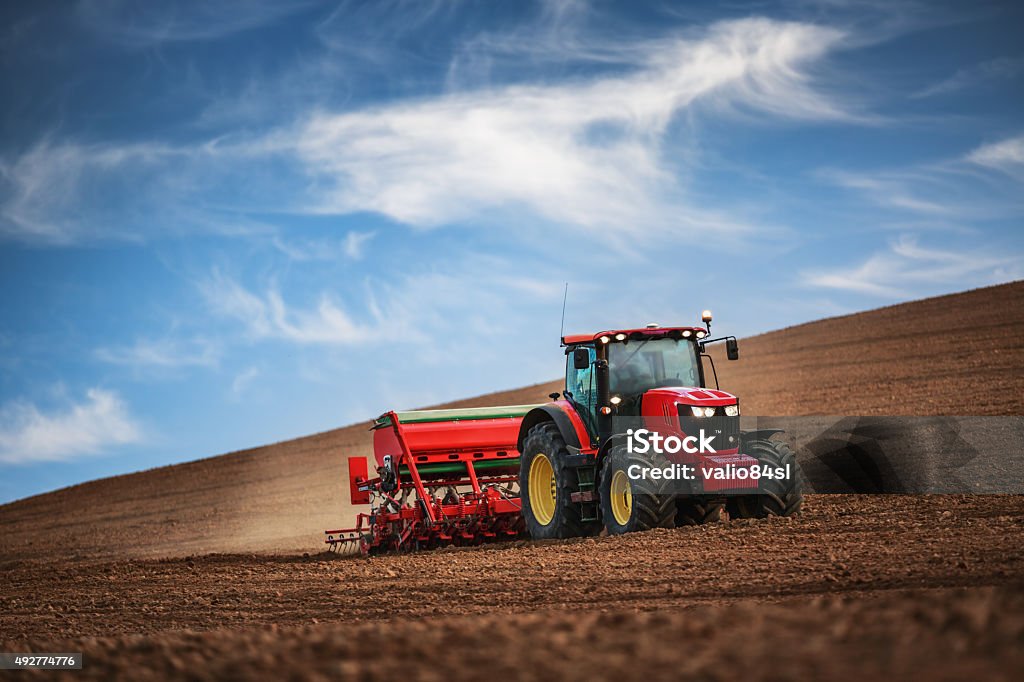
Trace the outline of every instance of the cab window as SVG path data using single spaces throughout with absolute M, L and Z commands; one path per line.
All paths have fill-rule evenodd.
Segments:
M 571 351 L 567 354 L 566 377 L 566 389 L 571 395 L 589 430 L 592 430 L 596 413 L 597 389 L 593 365 L 596 355 L 595 347 L 586 347 L 590 361 L 586 369 L 577 370 L 574 366 L 573 355 Z

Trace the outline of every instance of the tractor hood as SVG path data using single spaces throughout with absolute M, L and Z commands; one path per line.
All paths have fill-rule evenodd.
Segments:
M 660 387 L 648 390 L 645 394 L 645 404 L 649 397 L 658 402 L 671 402 L 691 406 L 716 407 L 738 404 L 737 397 L 729 393 L 715 389 L 695 387 Z

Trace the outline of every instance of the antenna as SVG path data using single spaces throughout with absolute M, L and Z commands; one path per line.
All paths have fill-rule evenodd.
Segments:
M 561 319 L 560 340 L 560 345 L 564 347 L 564 325 L 566 305 L 567 298 L 568 282 L 565 282 L 565 287 L 563 297 L 563 303 Z

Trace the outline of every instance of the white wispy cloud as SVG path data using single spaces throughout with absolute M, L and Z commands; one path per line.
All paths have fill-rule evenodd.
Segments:
M 269 196 L 265 186 L 281 187 L 281 178 L 265 179 L 243 168 L 256 156 L 275 152 L 275 135 L 230 145 L 221 138 L 190 144 L 115 142 L 84 142 L 54 139 L 50 134 L 17 156 L 0 159 L 0 235 L 25 241 L 59 246 L 108 240 L 142 242 L 152 238 L 195 233 L 229 235 L 273 234 L 274 227 L 248 217 L 246 210 L 228 205 L 232 200 L 258 211 L 265 203 L 278 210 L 288 202 L 287 196 Z M 237 182 L 236 173 L 246 173 L 245 182 Z M 251 188 L 251 194 L 239 193 L 237 187 Z M 224 205 L 210 199 L 213 191 Z
M 256 379 L 260 376 L 261 372 L 259 368 L 255 366 L 251 366 L 236 375 L 231 384 L 231 394 L 232 398 L 237 400 L 245 393 Z
M 114 446 L 136 443 L 142 441 L 142 429 L 129 412 L 127 407 L 116 393 L 98 388 L 87 390 L 84 401 L 73 404 L 62 410 L 47 414 L 31 403 L 22 401 L 9 403 L 0 408 L 0 463 L 15 464 L 45 461 L 59 461 L 100 453 Z
M 94 188 L 100 177 L 126 169 L 153 165 L 174 156 L 182 156 L 184 152 L 162 144 L 137 143 L 125 144 L 85 144 L 45 138 L 12 160 L 0 160 L 0 232 L 49 243 L 66 244 L 86 236 L 116 236 L 129 237 L 124 228 L 101 220 L 102 216 L 90 215 L 82 200 L 90 188 Z
M 254 292 L 219 271 L 214 271 L 211 276 L 200 284 L 200 290 L 212 311 L 242 324 L 251 339 L 282 339 L 301 344 L 350 344 L 364 342 L 374 338 L 380 333 L 377 325 L 358 322 L 328 294 L 322 294 L 316 304 L 307 308 L 296 308 L 287 304 L 276 285 L 272 284 L 261 292 Z
M 887 298 L 907 298 L 936 292 L 936 289 L 946 292 L 1015 280 L 1024 276 L 1024 269 L 1019 254 L 997 252 L 981 248 L 977 249 L 947 250 L 921 246 L 916 238 L 905 235 L 889 244 L 888 250 L 875 253 L 859 265 L 847 268 L 831 268 L 827 270 L 807 270 L 802 275 L 803 284 L 811 287 L 841 290 Z
M 741 226 L 689 199 L 662 157 L 665 130 L 679 113 L 701 102 L 720 111 L 755 111 L 781 118 L 851 121 L 854 117 L 813 87 L 807 68 L 839 43 L 843 33 L 827 27 L 762 19 L 748 19 L 714 24 L 702 38 L 663 41 L 648 45 L 628 72 L 557 85 L 519 86 L 458 93 L 349 113 L 320 112 L 298 130 L 297 152 L 308 172 L 325 186 L 317 210 L 324 213 L 377 212 L 408 224 L 427 227 L 478 216 L 487 209 L 523 206 L 556 223 L 584 228 L 644 231 L 652 225 L 736 229 Z
M 1024 59 L 1017 58 L 1002 57 L 959 69 L 951 76 L 912 94 L 911 98 L 924 98 L 954 93 L 968 88 L 980 86 L 993 81 L 1010 79 L 1024 71 Z
M 111 364 L 129 366 L 142 369 L 147 368 L 171 368 L 192 366 L 209 367 L 216 366 L 220 360 L 221 350 L 218 343 L 205 339 L 179 339 L 171 338 L 149 339 L 141 338 L 129 345 L 101 347 L 94 352 L 98 360 Z
M 1024 134 L 997 142 L 983 145 L 968 154 L 967 160 L 975 164 L 999 170 L 1015 175 L 1024 172 Z
M 299 10 L 311 6 L 310 0 L 220 0 L 216 2 L 152 2 L 132 0 L 79 0 L 76 7 L 78 19 L 86 26 L 110 41 L 131 48 L 155 47 L 165 43 L 211 40 L 259 27 Z
M 842 187 L 860 192 L 872 203 L 917 213 L 923 213 L 935 216 L 945 216 L 956 210 L 948 201 L 948 196 L 940 193 L 936 197 L 935 177 L 916 172 L 883 170 L 870 173 L 857 173 L 830 169 L 818 173 L 818 177 Z
M 360 260 L 364 255 L 366 247 L 370 240 L 375 236 L 375 232 L 361 232 L 353 230 L 347 233 L 345 239 L 345 252 L 348 257 L 354 260 Z
M 998 142 L 980 146 L 965 155 L 919 163 L 900 168 L 885 167 L 876 169 L 851 171 L 832 168 L 817 170 L 815 177 L 827 183 L 856 192 L 868 203 L 894 210 L 891 215 L 883 214 L 875 218 L 881 223 L 897 215 L 911 215 L 921 220 L 923 226 L 962 229 L 964 225 L 981 221 L 1019 217 L 1024 207 L 1015 179 L 1024 175 L 1024 134 Z M 985 172 L 998 169 L 1001 173 Z
M 377 0 L 373 2 L 363 2 L 359 0 L 340 0 L 329 15 L 317 24 L 315 32 L 320 41 L 336 55 L 355 56 L 360 62 L 382 64 L 390 62 L 394 59 L 397 45 L 401 39 L 412 33 L 425 29 L 436 21 L 443 22 L 456 16 L 460 3 L 447 0 Z
M 367 231 L 349 230 L 341 240 L 327 238 L 319 239 L 307 239 L 287 237 L 282 235 L 275 236 L 272 240 L 273 247 L 292 260 L 301 262 L 308 261 L 335 261 L 343 259 L 354 260 L 361 260 L 364 256 L 367 245 L 377 234 L 373 231 Z
M 600 8 L 585 0 L 546 0 L 536 4 L 536 16 L 523 24 L 503 27 L 500 31 L 480 31 L 462 40 L 449 64 L 447 78 L 449 89 L 462 89 L 492 82 L 504 72 L 573 63 L 633 66 L 647 58 L 651 47 L 628 35 L 627 29 L 612 17 L 603 16 Z M 614 26 L 614 34 L 599 28 L 603 26 Z
M 557 302 L 560 289 L 559 278 L 551 268 L 536 263 L 530 276 L 522 274 L 516 263 L 485 254 L 464 254 L 447 267 L 397 274 L 384 280 L 368 279 L 360 286 L 349 285 L 341 295 L 323 290 L 312 300 L 295 301 L 295 295 L 285 295 L 273 276 L 259 286 L 247 286 L 217 269 L 196 284 L 211 312 L 241 327 L 247 341 L 284 340 L 298 345 L 349 346 L 367 346 L 384 341 L 391 343 L 408 343 L 451 336 L 454 327 L 465 333 L 491 335 L 505 311 L 518 307 L 525 300 Z
M 694 197 L 679 177 L 665 136 L 671 123 L 701 111 L 775 119 L 861 121 L 819 85 L 815 69 L 845 38 L 840 30 L 813 24 L 754 18 L 713 24 L 697 35 L 630 42 L 616 50 L 616 68 L 599 75 L 551 83 L 458 91 L 366 109 L 339 112 L 325 107 L 292 125 L 176 146 L 152 143 L 84 143 L 45 139 L 19 156 L 0 161 L 0 231 L 30 241 L 66 244 L 103 236 L 142 240 L 162 230 L 235 229 L 241 216 L 255 210 L 343 214 L 371 210 L 412 226 L 427 227 L 469 219 L 491 223 L 506 210 L 526 209 L 556 226 L 623 235 L 659 228 L 680 234 L 731 235 L 755 229 L 732 208 Z M 278 163 L 300 174 L 268 178 L 254 173 L 252 168 Z M 345 252 L 357 258 L 367 239 L 350 233 Z M 117 206 L 99 201 L 100 189 L 125 198 Z M 130 178 L 131 194 L 122 191 Z

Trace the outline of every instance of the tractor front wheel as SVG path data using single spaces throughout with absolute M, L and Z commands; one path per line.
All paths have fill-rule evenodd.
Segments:
M 593 522 L 582 522 L 579 505 L 571 500 L 571 494 L 579 489 L 579 482 L 576 470 L 564 464 L 569 453 L 560 432 L 554 422 L 544 422 L 531 428 L 524 442 L 524 448 L 521 455 L 519 480 L 522 514 L 527 529 L 533 539 L 567 538 L 593 535 L 600 531 L 600 526 Z
M 632 464 L 644 468 L 664 468 L 669 462 L 654 459 L 649 455 L 630 454 L 623 443 L 612 447 L 603 460 L 600 482 L 600 503 L 605 526 L 609 535 L 615 535 L 660 527 L 673 528 L 676 512 L 675 495 L 668 480 L 654 480 L 650 477 L 634 479 L 628 475 Z
M 764 518 L 770 516 L 792 516 L 800 511 L 803 499 L 799 478 L 800 474 L 795 455 L 791 448 L 783 442 L 760 439 L 747 442 L 744 453 L 756 458 L 763 467 L 788 469 L 791 474 L 790 478 L 768 478 L 762 477 L 759 481 L 759 494 L 735 496 L 729 500 L 728 511 L 731 518 Z

